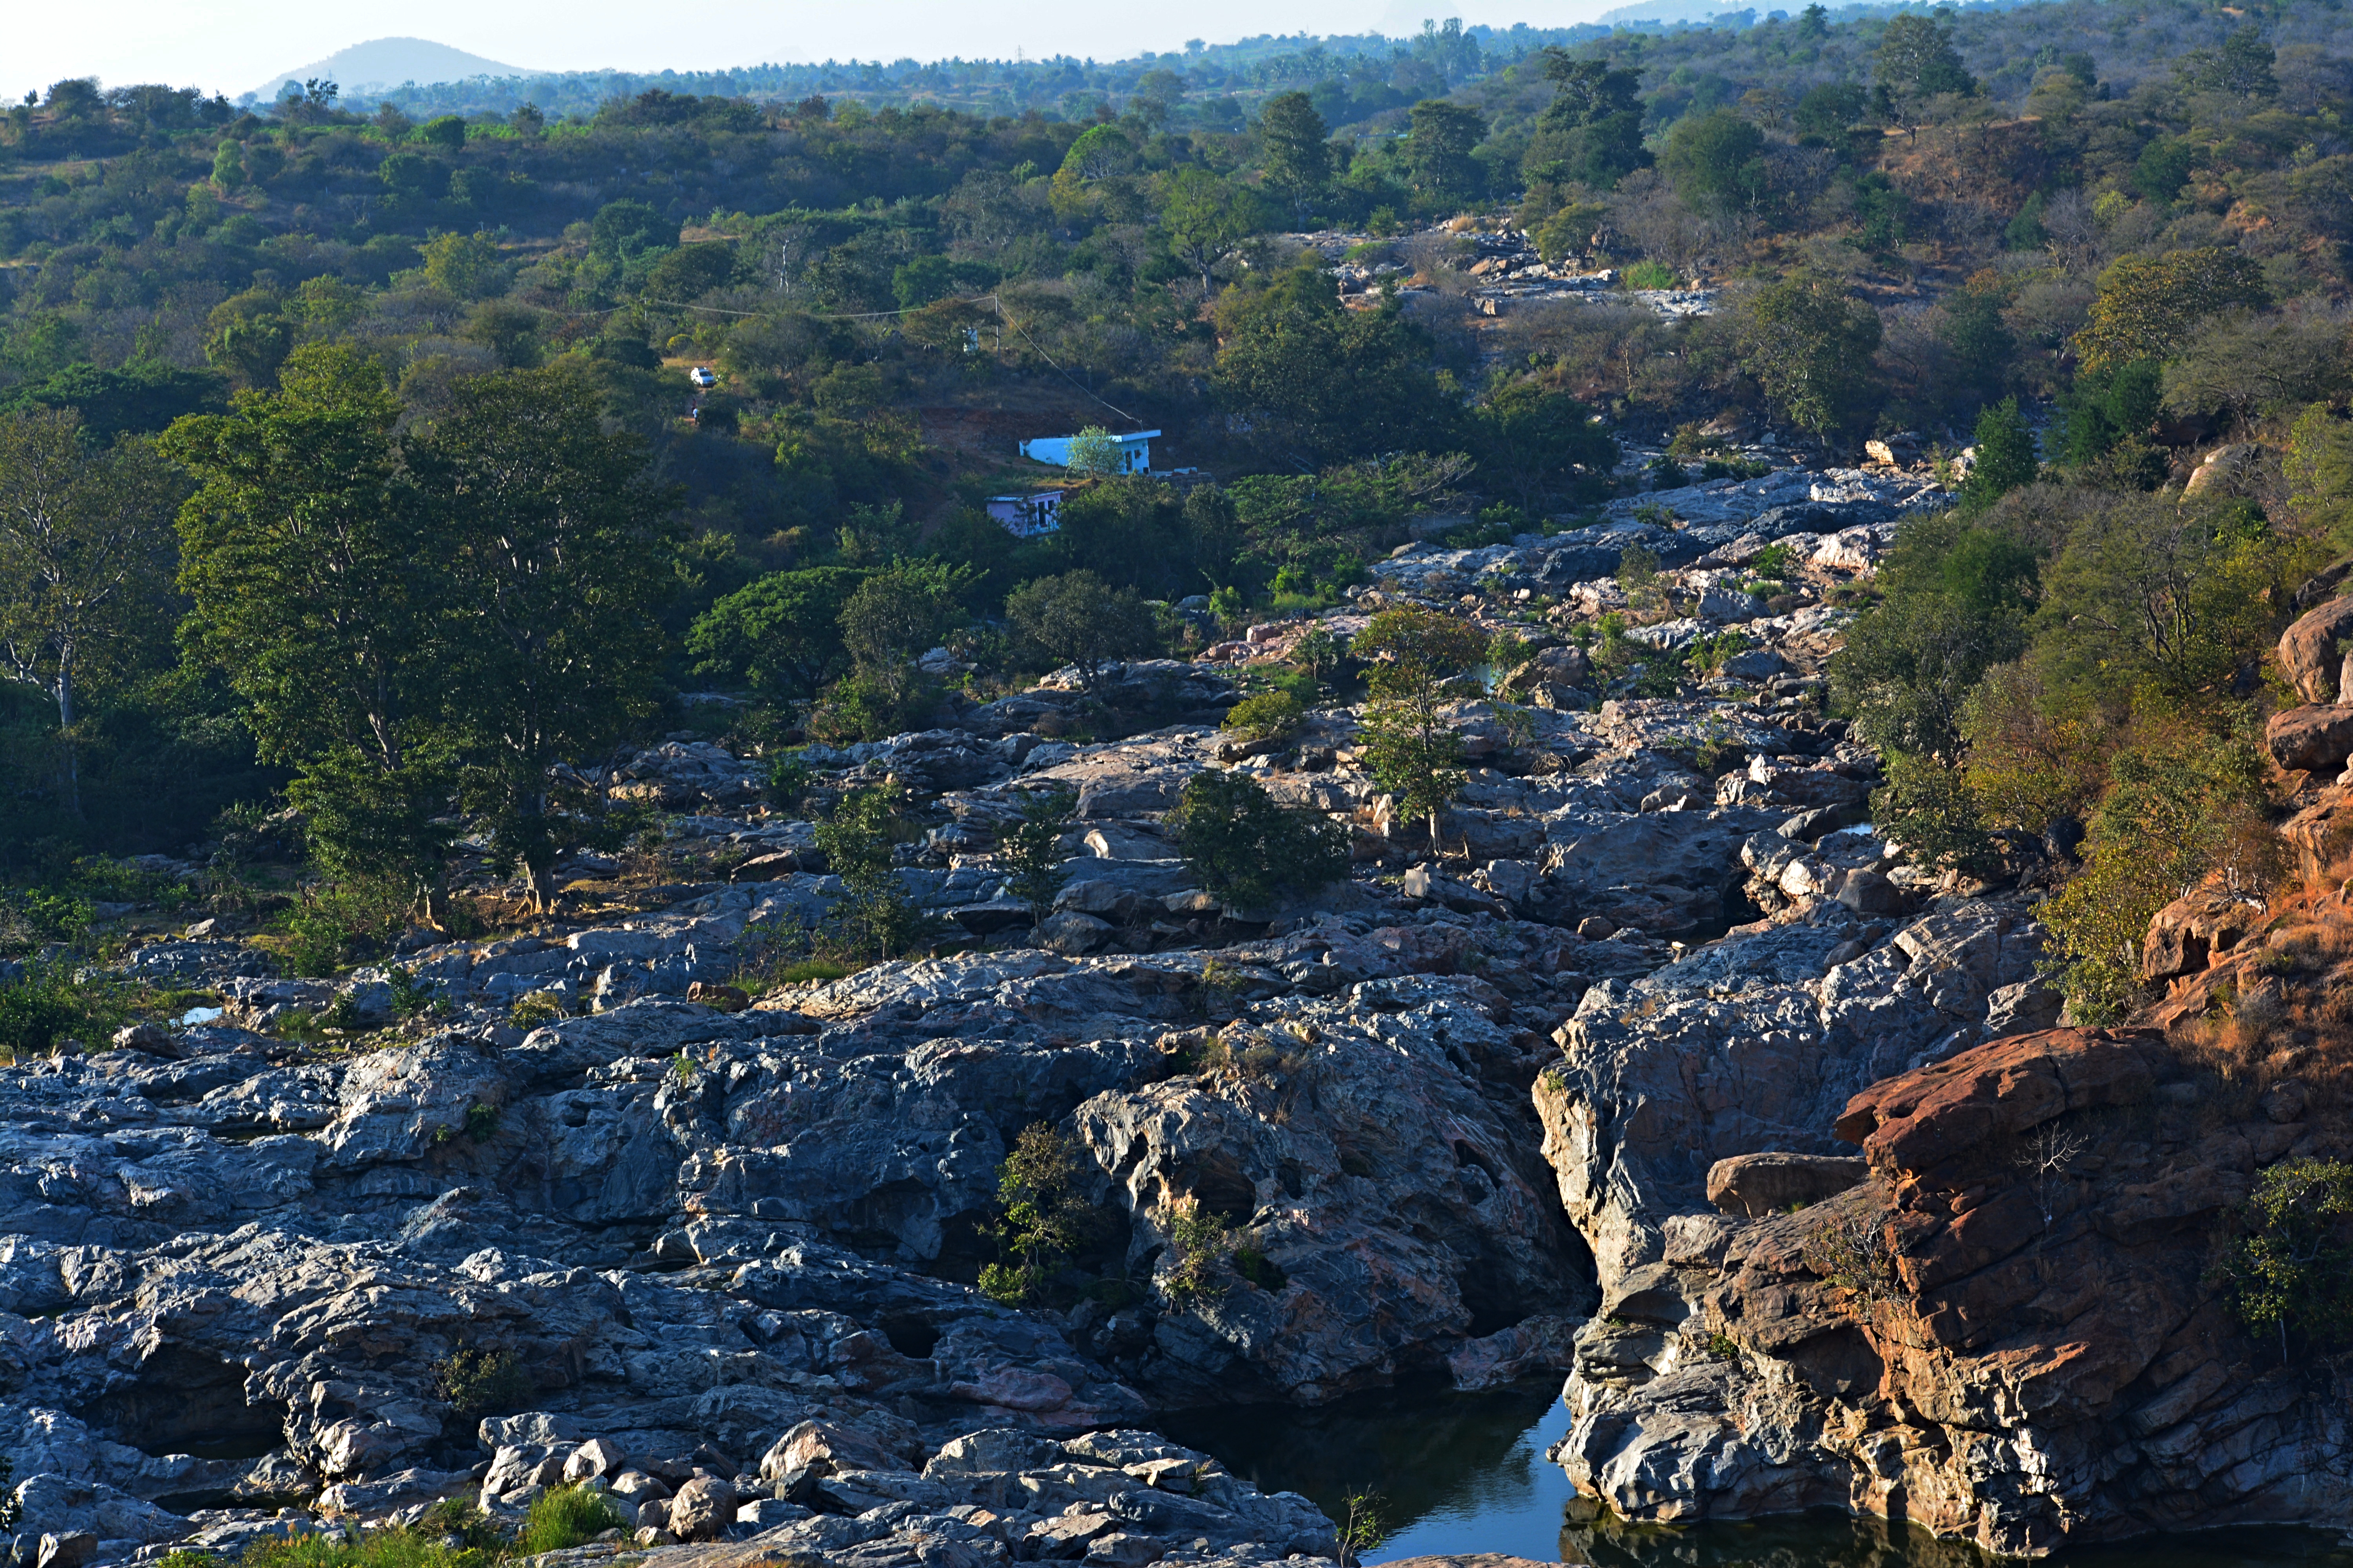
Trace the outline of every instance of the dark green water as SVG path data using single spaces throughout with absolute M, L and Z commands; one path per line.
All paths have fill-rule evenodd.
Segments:
M 1567 1477 L 1543 1455 L 1570 1425 L 1554 1382 L 1473 1394 L 1426 1390 L 1383 1392 L 1314 1410 L 1248 1407 L 1165 1416 L 1162 1429 L 1175 1439 L 1215 1455 L 1232 1471 L 1263 1489 L 1300 1491 L 1338 1519 L 1352 1494 L 1376 1490 L 1389 1537 L 1365 1560 L 1375 1564 L 1430 1554 L 1489 1552 L 1609 1568 L 1990 1568 L 1997 1563 L 1968 1547 L 1835 1513 L 1671 1529 L 1564 1523 Z M 2353 1549 L 2333 1532 L 2266 1529 L 2152 1537 L 2121 1546 L 2074 1549 L 2045 1561 L 2050 1568 L 2353 1568 Z

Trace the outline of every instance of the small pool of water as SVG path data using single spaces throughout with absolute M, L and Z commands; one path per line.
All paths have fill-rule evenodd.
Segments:
M 1314 1410 L 1257 1405 L 1170 1415 L 1160 1426 L 1176 1441 L 1204 1450 L 1262 1489 L 1300 1491 L 1336 1519 L 1345 1517 L 1350 1495 L 1377 1491 L 1388 1537 L 1363 1559 L 1373 1565 L 1421 1556 L 1483 1552 L 1607 1568 L 1988 1568 L 1999 1562 L 1960 1543 L 1833 1512 L 1676 1529 L 1564 1522 L 1564 1506 L 1572 1493 L 1564 1472 L 1543 1456 L 1571 1425 L 1555 1381 L 1473 1394 L 1424 1388 L 1378 1392 Z M 2044 1561 L 2050 1568 L 2353 1568 L 2353 1547 L 2332 1531 L 2252 1528 L 2152 1537 L 2124 1545 L 2072 1549 Z

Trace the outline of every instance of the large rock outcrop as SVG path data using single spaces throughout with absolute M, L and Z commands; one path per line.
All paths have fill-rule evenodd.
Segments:
M 2227 1076 L 2155 1033 L 2056 1029 L 1997 1040 L 1875 1085 L 1852 1100 L 1837 1127 L 1865 1152 L 1869 1181 L 1798 1212 L 1755 1218 L 1692 1215 L 1668 1220 L 1660 1261 L 1620 1282 L 1603 1307 L 1627 1328 L 1584 1342 L 1567 1393 L 1578 1419 L 1556 1452 L 1583 1495 L 1630 1520 L 1687 1521 L 1827 1505 L 1901 1519 L 2001 1553 L 2042 1554 L 2065 1542 L 2237 1522 L 2353 1521 L 2353 1497 L 2322 1478 L 2345 1464 L 2352 1439 L 2336 1373 L 2282 1359 L 2238 1328 L 2214 1275 L 2213 1228 L 2266 1163 L 2331 1147 L 2327 1129 L 2304 1121 L 2304 1099 Z

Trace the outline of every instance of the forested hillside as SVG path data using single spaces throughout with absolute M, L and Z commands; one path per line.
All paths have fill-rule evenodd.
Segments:
M 2078 2 L 1998 9 L 1738 15 L 1729 26 L 1542 33 L 1433 26 L 1417 39 L 1262 40 L 1122 63 L 761 68 L 688 90 L 569 79 L 411 89 L 353 109 L 323 80 L 255 112 L 173 88 L 62 80 L 0 120 L 0 631 L 5 862 L 19 947 L 64 933 L 41 913 L 111 887 L 92 856 L 221 848 L 301 827 L 318 874 L 438 892 L 450 843 L 470 833 L 533 876 L 561 848 L 624 832 L 590 781 L 617 747 L 692 730 L 768 749 L 922 728 L 951 687 L 982 700 L 1074 658 L 1199 649 L 1271 613 L 1331 605 L 1414 533 L 1467 543 L 1556 531 L 1629 490 L 1883 450 L 1928 465 L 1964 497 L 1869 584 L 1833 695 L 1890 764 L 1883 817 L 1956 867 L 1987 867 L 2009 837 L 2093 831 L 2081 900 L 2127 923 L 2224 850 L 2221 826 L 2154 871 L 2112 791 L 2156 788 L 2210 825 L 2261 817 L 2264 655 L 2306 579 L 2335 559 L 2353 480 L 2346 292 L 2353 215 L 2353 41 L 2334 7 Z M 987 497 L 1063 477 L 1016 457 L 1019 440 L 1089 428 L 1163 430 L 1154 460 L 1182 481 L 1104 476 L 1066 498 L 1058 532 L 1018 540 L 979 510 Z M 2110 1005 L 2128 987 L 2105 929 L 2078 952 L 2078 990 Z M 1499 302 L 1481 290 L 1513 269 L 1567 283 Z

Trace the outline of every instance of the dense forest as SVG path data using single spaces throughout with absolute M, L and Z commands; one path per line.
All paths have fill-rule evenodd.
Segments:
M 1843 656 L 1833 696 L 1889 762 L 1885 818 L 1958 867 L 1981 862 L 2009 834 L 2092 833 L 2075 899 L 2105 919 L 2229 854 L 2265 803 L 2252 731 L 2269 699 L 2263 656 L 2304 582 L 2339 555 L 2353 485 L 2347 289 L 2353 227 L 2353 39 L 2333 5 L 2071 0 L 2007 8 L 1738 14 L 1721 26 L 1539 33 L 1433 26 L 1414 39 L 1267 40 L 1122 63 L 769 68 L 706 80 L 460 83 L 349 106 L 322 80 L 254 110 L 169 87 L 62 80 L 0 117 L 0 843 L 17 947 L 132 874 L 98 856 L 206 855 L 301 831 L 320 876 L 431 889 L 460 837 L 529 878 L 565 846 L 612 838 L 594 770 L 620 747 L 692 731 L 766 746 L 890 734 L 1071 661 L 1198 648 L 1271 611 L 1331 605 L 1428 517 L 1467 543 L 1575 526 L 1611 496 L 1764 460 L 1845 463 L 1899 432 L 1962 464 L 1958 507 L 1911 530 Z M 1179 481 L 1124 476 L 1084 440 L 1059 531 L 1020 540 L 985 515 L 987 497 L 1062 477 L 1017 458 L 1026 437 L 1151 427 Z M 1488 315 L 1471 268 L 1520 235 L 1555 274 L 1609 275 L 1614 286 Z M 1664 315 L 1630 286 L 1704 289 L 1704 313 Z M 2182 488 L 2207 452 L 2244 451 L 2232 485 Z M 2126 982 L 2084 959 L 2076 991 L 2112 998 Z

